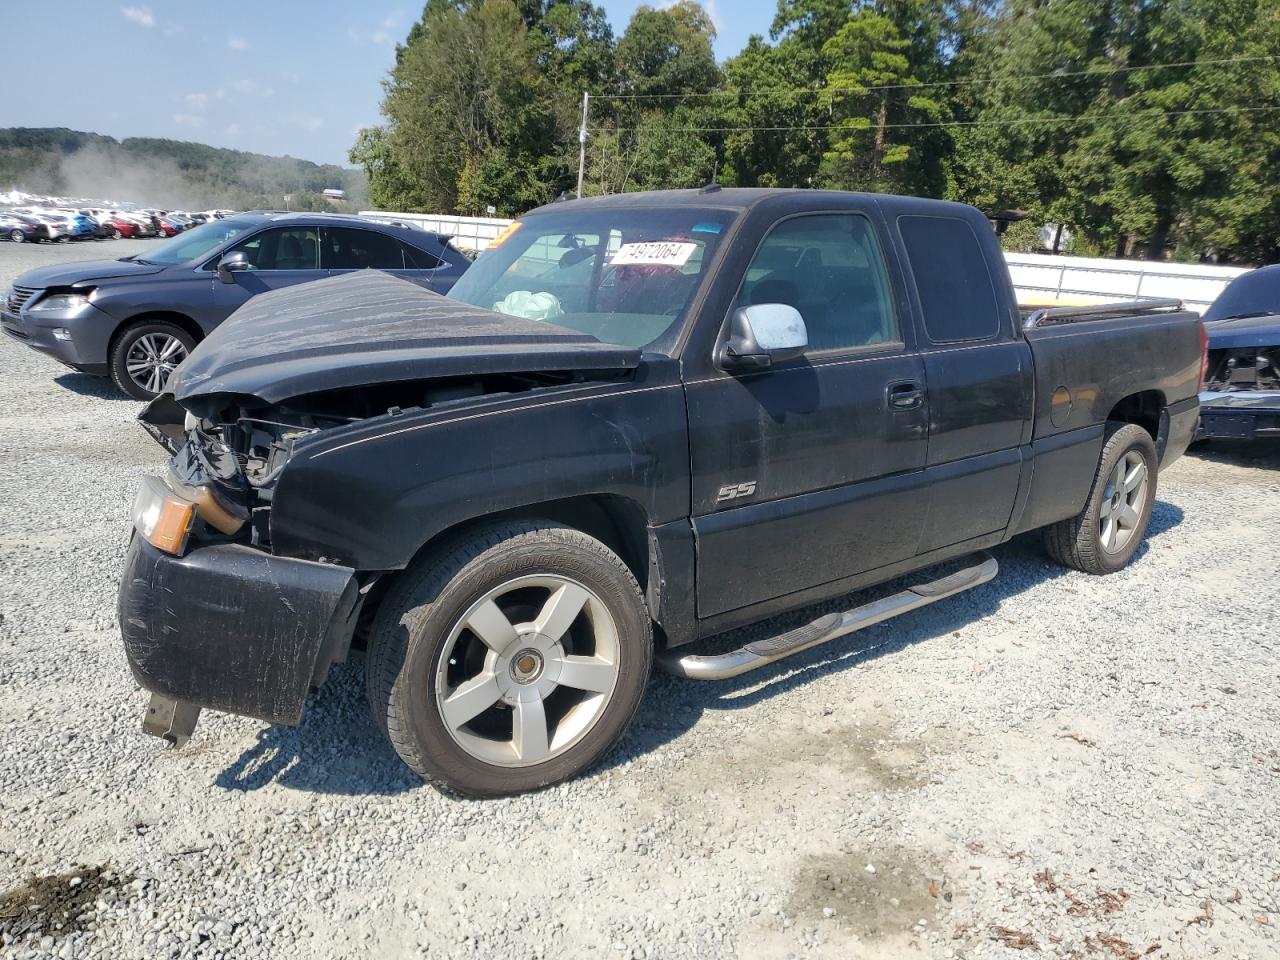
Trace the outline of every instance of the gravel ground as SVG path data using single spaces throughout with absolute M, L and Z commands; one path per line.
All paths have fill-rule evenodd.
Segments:
M 1280 957 L 1279 685 L 1273 599 L 1280 534 L 1280 451 L 1215 448 L 1185 458 L 1162 477 L 1150 541 L 1127 571 L 1101 580 L 1053 568 L 1030 539 L 997 550 L 1002 573 L 985 587 L 737 680 L 708 685 L 656 677 L 636 726 L 611 761 L 584 779 L 528 797 L 464 802 L 417 783 L 382 740 L 363 703 L 360 659 L 337 670 L 296 730 L 207 713 L 189 746 L 176 752 L 139 732 L 145 697 L 130 678 L 112 620 L 130 501 L 140 476 L 160 469 L 163 454 L 131 420 L 138 408 L 100 380 L 76 375 L 6 339 L 0 347 L 0 954 L 17 957 L 723 957 L 1014 957 L 1250 957 Z M 35 262 L 123 254 L 146 243 L 0 248 L 0 287 Z

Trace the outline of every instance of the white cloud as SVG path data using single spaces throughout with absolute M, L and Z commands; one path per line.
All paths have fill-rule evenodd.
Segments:
M 238 51 L 245 51 L 248 47 L 247 41 L 243 37 L 233 36 L 228 38 L 228 46 L 231 50 Z
M 246 95 L 254 94 L 262 98 L 268 98 L 273 97 L 276 91 L 273 87 L 260 85 L 249 77 L 242 77 L 230 82 L 231 89 L 237 93 Z M 224 88 L 219 88 L 214 95 L 216 100 L 225 100 L 227 95 Z
M 233 122 L 227 125 L 225 129 L 225 134 L 229 137 L 235 137 L 239 136 L 241 129 L 238 124 Z
M 152 28 L 156 26 L 156 22 L 153 14 L 150 8 L 146 6 L 130 6 L 121 8 L 121 13 L 126 19 L 145 27 Z
M 311 115 L 293 115 L 287 118 L 289 123 L 309 132 L 313 132 L 318 130 L 324 125 L 324 121 L 322 117 Z
M 281 69 L 279 72 L 281 77 L 290 83 L 295 85 L 300 83 L 302 79 L 301 74 L 295 71 Z
M 392 32 L 397 19 L 396 15 L 392 14 L 382 20 L 377 30 L 373 32 L 370 38 L 370 42 L 379 45 L 393 45 L 395 41 L 395 37 Z
M 197 111 L 203 111 L 207 106 L 210 97 L 204 93 L 192 93 L 184 96 L 184 103 L 189 109 Z
M 198 129 L 203 127 L 205 123 L 204 118 L 197 115 L 182 113 L 176 113 L 171 117 L 176 125 Z
M 402 10 L 396 9 L 379 21 L 372 28 L 364 29 L 353 26 L 348 27 L 347 34 L 352 41 L 358 43 L 369 43 L 375 45 L 393 47 L 397 41 L 400 33 L 398 26 L 402 17 Z

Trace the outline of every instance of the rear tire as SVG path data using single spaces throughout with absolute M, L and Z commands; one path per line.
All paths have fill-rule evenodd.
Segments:
M 135 399 L 149 401 L 162 391 L 173 368 L 194 349 L 195 342 L 191 335 L 175 324 L 164 321 L 142 321 L 125 328 L 115 341 L 109 358 L 111 378 L 118 388 Z M 148 353 L 147 344 L 153 344 L 157 353 L 164 353 L 160 370 L 159 389 L 150 389 L 157 384 L 147 371 L 143 374 L 138 365 Z
M 623 562 L 603 543 L 577 530 L 547 521 L 516 521 L 494 525 L 457 540 L 409 568 L 381 603 L 373 628 L 366 665 L 366 690 L 373 715 L 403 761 L 424 779 L 468 795 L 490 797 L 534 790 L 571 778 L 596 764 L 622 737 L 640 706 L 651 668 L 653 648 L 651 623 L 637 582 Z
M 1156 493 L 1158 466 L 1156 448 L 1151 436 L 1143 427 L 1133 424 L 1110 424 L 1096 473 L 1085 507 L 1078 515 L 1044 528 L 1044 540 L 1047 552 L 1057 563 L 1094 575 L 1112 574 L 1126 566 L 1145 537 Z

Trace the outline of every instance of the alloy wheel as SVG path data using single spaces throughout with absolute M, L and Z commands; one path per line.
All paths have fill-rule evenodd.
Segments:
M 1148 476 L 1146 461 L 1139 452 L 1131 449 L 1120 458 L 1108 477 L 1099 512 L 1100 541 L 1104 549 L 1111 553 L 1116 553 L 1123 549 L 1134 535 L 1141 521 L 1147 492 Z
M 138 338 L 130 347 L 126 356 L 125 365 L 129 376 L 140 388 L 157 395 L 164 387 L 170 374 L 187 356 L 187 347 L 175 337 L 161 333 L 148 333 Z
M 511 767 L 528 766 L 552 760 L 579 742 L 602 716 L 617 684 L 620 664 L 618 627 L 604 603 L 595 593 L 576 581 L 556 575 L 521 576 L 498 586 L 476 601 L 453 627 L 441 654 L 434 683 L 438 713 L 454 741 L 470 756 L 485 763 Z

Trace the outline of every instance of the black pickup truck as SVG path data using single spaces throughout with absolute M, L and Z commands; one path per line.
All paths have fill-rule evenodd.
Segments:
M 143 728 L 181 744 L 205 707 L 296 725 L 308 694 L 353 647 L 366 647 L 367 693 L 375 718 L 405 762 L 422 776 L 476 796 L 544 787 L 593 766 L 620 737 L 639 707 L 652 664 L 693 679 L 728 677 L 980 584 L 997 572 L 985 549 L 1039 527 L 1055 560 L 1097 575 L 1123 568 L 1145 537 L 1160 468 L 1182 454 L 1196 428 L 1205 347 L 1199 319 L 1167 303 L 1019 311 L 996 237 L 978 210 L 931 200 L 830 192 L 712 189 L 562 201 L 516 221 L 444 297 L 370 270 L 259 296 L 211 333 L 141 415 L 145 426 L 173 453 L 165 477 L 144 482 L 118 605 L 125 647 L 136 680 L 153 694 Z M 894 594 L 714 657 L 687 652 L 696 640 L 946 562 L 949 566 Z

